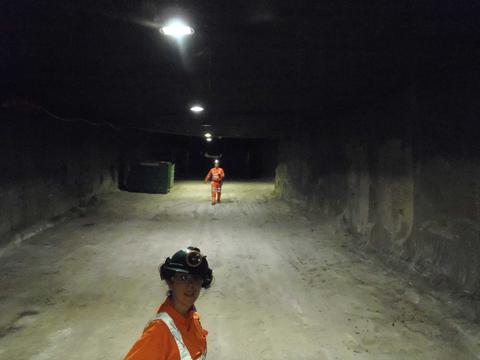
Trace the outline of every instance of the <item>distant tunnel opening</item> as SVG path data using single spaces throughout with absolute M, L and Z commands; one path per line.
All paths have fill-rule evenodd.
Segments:
M 277 159 L 277 141 L 269 139 L 246 139 L 214 137 L 212 142 L 207 142 L 205 138 L 186 136 L 140 132 L 132 133 L 123 135 L 120 147 L 121 155 L 121 167 L 123 171 L 123 178 L 131 165 L 144 161 L 167 161 L 175 164 L 175 179 L 197 179 L 201 180 L 212 166 L 214 159 L 219 159 L 229 178 L 242 180 L 253 179 L 269 179 L 273 181 Z

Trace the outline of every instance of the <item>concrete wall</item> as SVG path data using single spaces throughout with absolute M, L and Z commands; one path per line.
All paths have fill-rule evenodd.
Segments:
M 33 114 L 22 114 L 12 111 L 3 111 L 0 138 L 0 245 L 7 243 L 15 235 L 30 228 L 35 232 L 35 226 L 63 214 L 73 207 L 81 205 L 97 194 L 114 190 L 117 186 L 117 152 L 116 135 L 109 129 L 72 122 L 64 122 Z
M 480 161 L 478 141 L 475 137 L 475 110 L 471 94 L 460 94 L 453 100 L 447 94 L 433 98 L 426 93 L 408 89 L 378 104 L 366 106 L 335 122 L 336 126 L 326 127 L 314 119 L 289 140 L 284 140 L 280 145 L 279 164 L 276 170 L 276 191 L 279 196 L 327 216 L 335 216 L 356 242 L 356 244 L 378 253 L 386 259 L 408 264 L 431 279 L 433 284 L 463 291 L 474 299 L 480 300 Z

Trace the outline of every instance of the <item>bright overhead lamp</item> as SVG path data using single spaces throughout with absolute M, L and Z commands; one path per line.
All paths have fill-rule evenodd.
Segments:
M 208 142 L 211 142 L 213 140 L 211 139 L 213 138 L 210 137 L 206 138 L 207 143 Z
M 204 135 L 207 139 L 212 137 L 212 134 L 210 133 L 205 133 Z
M 191 111 L 195 113 L 199 113 L 205 110 L 204 109 L 202 106 L 196 105 L 194 107 L 193 105 L 190 109 Z
M 160 29 L 160 32 L 165 35 L 174 37 L 175 38 L 179 39 L 185 36 L 188 36 L 193 34 L 194 33 L 194 29 L 187 25 L 182 22 L 181 20 L 175 19 L 176 20 L 172 20 Z

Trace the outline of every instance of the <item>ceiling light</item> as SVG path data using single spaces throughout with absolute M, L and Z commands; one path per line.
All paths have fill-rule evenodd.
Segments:
M 193 106 L 189 109 L 193 112 L 198 113 L 204 111 L 204 108 L 202 106 L 196 105 L 194 106 Z
M 191 35 L 195 32 L 194 31 L 190 26 L 186 25 L 181 21 L 177 19 L 171 21 L 160 29 L 160 32 L 164 34 L 164 35 L 171 36 L 175 38 L 179 39 L 185 36 Z
M 206 133 L 203 135 L 207 138 L 211 138 L 212 136 L 212 134 L 210 133 Z
M 208 142 L 211 142 L 213 140 L 211 139 L 213 138 L 210 137 L 206 138 L 207 143 Z

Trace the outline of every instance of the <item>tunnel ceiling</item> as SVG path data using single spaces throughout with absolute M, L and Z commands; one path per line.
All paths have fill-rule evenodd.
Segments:
M 415 81 L 433 82 L 442 74 L 472 69 L 470 62 L 476 62 L 471 52 L 478 52 L 476 43 L 478 6 L 467 2 L 427 1 L 372 1 L 365 2 L 336 0 L 316 1 L 137 1 L 133 0 L 59 1 L 4 1 L 2 13 L 2 107 L 16 106 L 65 118 L 79 118 L 94 122 L 106 122 L 116 127 L 139 128 L 170 133 L 201 135 L 206 128 L 218 135 L 236 137 L 275 137 L 287 133 L 303 118 L 310 118 L 319 123 L 331 121 L 335 115 L 403 90 Z M 196 31 L 181 45 L 161 35 L 157 28 L 170 16 L 182 16 Z M 201 102 L 207 110 L 198 117 L 190 113 L 189 106 L 195 102 Z

